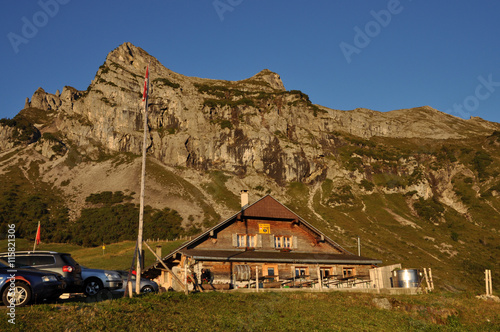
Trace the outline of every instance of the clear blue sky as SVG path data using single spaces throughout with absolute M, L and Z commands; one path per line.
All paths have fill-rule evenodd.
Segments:
M 296 0 L 268 1 L 260 0 L 215 0 L 87 1 L 67 0 L 3 1 L 0 15 L 1 55 L 0 118 L 11 118 L 23 108 L 25 100 L 40 86 L 52 94 L 66 85 L 85 90 L 108 53 L 122 43 L 128 41 L 146 50 L 168 68 L 184 75 L 218 79 L 237 80 L 247 78 L 265 68 L 280 74 L 286 88 L 301 90 L 309 95 L 312 102 L 335 109 L 348 110 L 360 107 L 384 111 L 428 105 L 459 117 L 479 116 L 487 120 L 500 122 L 500 0 L 468 1 L 464 0 L 446 1 L 403 0 L 363 1 L 318 0 L 309 2 Z

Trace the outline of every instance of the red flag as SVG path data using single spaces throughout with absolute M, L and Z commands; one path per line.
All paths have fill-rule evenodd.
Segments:
M 145 101 L 146 98 L 148 93 L 149 73 L 149 66 L 148 64 L 146 71 L 145 79 L 144 84 L 143 98 L 142 101 Z
M 41 239 L 40 232 L 40 221 L 38 224 L 38 227 L 35 240 L 37 246 L 39 244 Z

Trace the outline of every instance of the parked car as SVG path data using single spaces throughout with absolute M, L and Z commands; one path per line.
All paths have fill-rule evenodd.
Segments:
M 51 251 L 17 251 L 15 254 L 15 267 L 22 267 L 24 266 L 33 267 L 40 270 L 55 272 L 61 274 L 65 280 L 67 285 L 65 292 L 70 293 L 80 292 L 83 285 L 83 280 L 81 274 L 81 266 L 67 253 L 62 253 Z M 0 259 L 7 261 L 8 253 L 0 253 Z
M 62 276 L 57 273 L 28 268 L 26 269 L 12 267 L 7 261 L 0 259 L 0 292 L 4 305 L 8 306 L 12 303 L 16 306 L 23 306 L 35 301 L 39 301 L 45 299 L 54 299 L 59 297 L 64 291 L 66 284 Z M 12 276 L 14 279 L 14 284 L 12 284 Z
M 157 283 L 151 280 L 145 278 L 141 278 L 140 285 L 140 292 L 143 293 L 147 293 L 158 292 L 159 287 Z M 125 291 L 126 287 L 127 287 L 126 284 L 128 276 L 128 271 L 116 271 L 120 273 L 123 280 L 123 286 L 121 290 L 119 291 Z M 132 283 L 134 291 L 135 289 L 136 279 L 136 275 L 132 274 L 131 273 L 130 280 Z
M 88 296 L 96 295 L 100 290 L 105 289 L 112 290 L 121 289 L 123 284 L 121 276 L 117 271 L 94 269 L 82 267 L 83 289 L 84 294 Z

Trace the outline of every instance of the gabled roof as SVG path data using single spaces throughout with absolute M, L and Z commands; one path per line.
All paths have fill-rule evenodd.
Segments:
M 190 247 L 219 229 L 224 227 L 240 216 L 249 217 L 271 219 L 295 220 L 309 229 L 334 247 L 343 253 L 335 256 L 341 257 L 358 257 L 342 247 L 319 230 L 306 221 L 270 195 L 266 195 L 253 203 L 244 207 L 239 211 L 233 215 L 197 236 L 197 237 L 183 244 L 178 248 L 161 259 L 166 261 L 182 251 L 191 250 Z M 157 268 L 162 264 L 157 261 L 153 264 L 145 269 L 144 274 L 153 269 Z M 360 257 L 364 260 L 370 260 L 370 264 L 380 263 L 380 261 L 364 257 Z M 261 204 L 265 199 L 267 204 Z M 360 260 L 356 260 L 359 264 Z
M 196 260 L 225 261 L 265 262 L 278 262 L 302 264 L 375 264 L 382 263 L 382 261 L 365 257 L 349 254 L 314 253 L 294 252 L 264 251 L 227 250 L 214 250 L 180 249 L 181 253 Z

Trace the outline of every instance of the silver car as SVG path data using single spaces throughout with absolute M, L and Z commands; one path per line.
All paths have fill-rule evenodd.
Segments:
M 158 292 L 159 288 L 157 283 L 151 280 L 145 278 L 141 278 L 140 287 L 140 292 L 143 293 L 154 293 Z M 123 281 L 123 286 L 121 290 L 119 291 L 125 291 L 126 287 L 126 284 L 128 276 L 128 272 L 126 271 L 116 271 L 121 274 Z M 131 273 L 130 280 L 133 285 L 134 291 L 135 289 L 136 279 L 136 275 L 132 274 Z
M 87 268 L 82 266 L 81 271 L 83 282 L 83 291 L 85 295 L 90 296 L 96 295 L 100 291 L 104 289 L 112 290 L 121 289 L 123 286 L 121 275 L 116 271 L 109 270 L 95 269 Z

